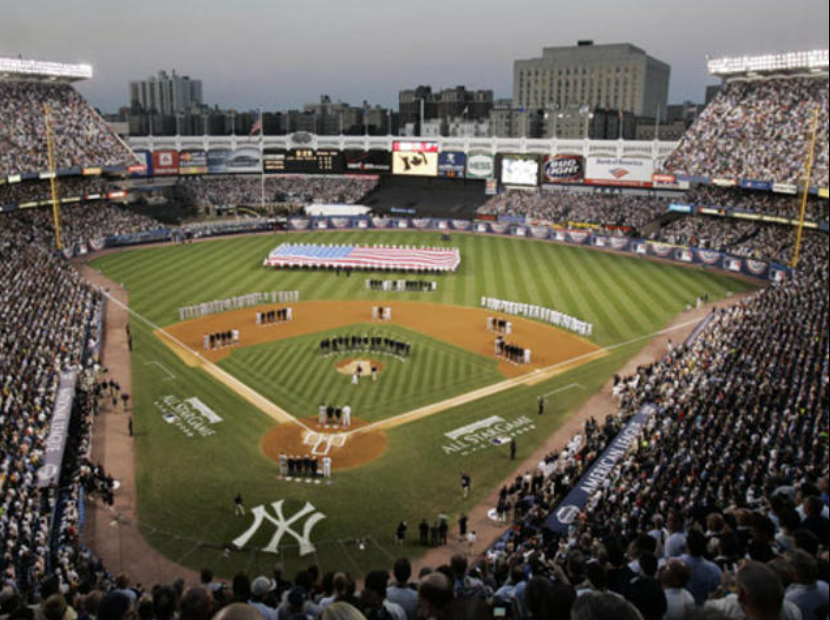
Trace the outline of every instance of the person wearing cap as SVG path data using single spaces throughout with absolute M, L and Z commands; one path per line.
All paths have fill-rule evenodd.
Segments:
M 247 603 L 257 609 L 263 616 L 267 620 L 277 620 L 277 610 L 269 606 L 264 602 L 267 595 L 276 589 L 276 583 L 272 580 L 264 576 L 259 576 L 253 582 L 251 588 L 251 598 Z

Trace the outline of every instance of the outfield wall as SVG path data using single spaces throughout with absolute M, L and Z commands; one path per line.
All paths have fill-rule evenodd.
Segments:
M 576 230 L 496 222 L 419 218 L 348 217 L 290 218 L 285 224 L 288 231 L 299 232 L 358 230 L 423 231 L 460 232 L 539 240 L 617 252 L 667 261 L 690 266 L 694 265 L 767 281 L 783 281 L 793 272 L 789 267 L 773 262 L 759 261 L 730 255 L 722 252 L 609 235 L 600 230 Z M 226 226 L 218 224 L 212 228 L 204 227 L 196 235 L 186 229 L 164 229 L 143 233 L 116 236 L 90 243 L 88 248 L 82 244 L 74 253 L 70 250 L 63 251 L 67 258 L 109 248 L 162 242 L 179 241 L 187 237 L 205 237 L 273 231 L 278 223 L 276 219 L 262 220 L 240 223 L 233 222 Z

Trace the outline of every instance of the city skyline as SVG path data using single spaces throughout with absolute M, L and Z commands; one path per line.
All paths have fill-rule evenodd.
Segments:
M 646 0 L 553 8 L 540 0 L 529 0 L 509 7 L 493 0 L 451 3 L 423 0 L 414 7 L 387 0 L 364 0 L 349 4 L 326 0 L 309 5 L 246 0 L 229 5 L 182 0 L 174 4 L 147 0 L 138 11 L 98 0 L 76 0 L 71 3 L 46 1 L 6 6 L 0 29 L 0 55 L 89 63 L 95 68 L 95 78 L 77 87 L 96 106 L 109 113 L 129 104 L 129 82 L 172 69 L 203 82 L 205 103 L 244 111 L 261 105 L 270 110 L 299 108 L 324 94 L 358 106 L 363 101 L 397 109 L 398 92 L 424 83 L 438 89 L 462 84 L 472 89 L 493 89 L 496 98 L 512 96 L 513 61 L 538 56 L 544 47 L 572 45 L 579 39 L 591 39 L 598 43 L 632 43 L 672 66 L 669 102 L 702 101 L 706 85 L 718 82 L 705 71 L 705 55 L 747 54 L 828 47 L 830 5 L 814 0 L 794 0 L 784 5 L 767 0 L 738 0 L 728 3 L 703 0 L 693 5 Z

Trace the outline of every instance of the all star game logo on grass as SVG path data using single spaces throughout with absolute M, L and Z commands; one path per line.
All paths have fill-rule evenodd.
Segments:
M 526 416 L 522 416 L 512 421 L 507 421 L 498 415 L 488 418 L 454 430 L 444 434 L 451 441 L 442 446 L 444 453 L 448 455 L 455 454 L 466 456 L 493 446 L 505 445 L 512 438 L 535 429 L 535 425 L 531 419 Z
M 183 400 L 173 395 L 168 395 L 153 403 L 160 412 L 165 422 L 174 426 L 188 437 L 210 437 L 216 434 L 212 426 L 222 422 L 222 418 L 200 400 L 194 397 Z

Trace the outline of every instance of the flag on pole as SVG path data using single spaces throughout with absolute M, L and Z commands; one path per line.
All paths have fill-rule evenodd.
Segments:
M 256 134 L 262 135 L 263 131 L 263 125 L 262 121 L 263 119 L 262 112 L 260 109 L 258 118 L 253 125 L 250 131 L 249 136 L 253 136 Z

